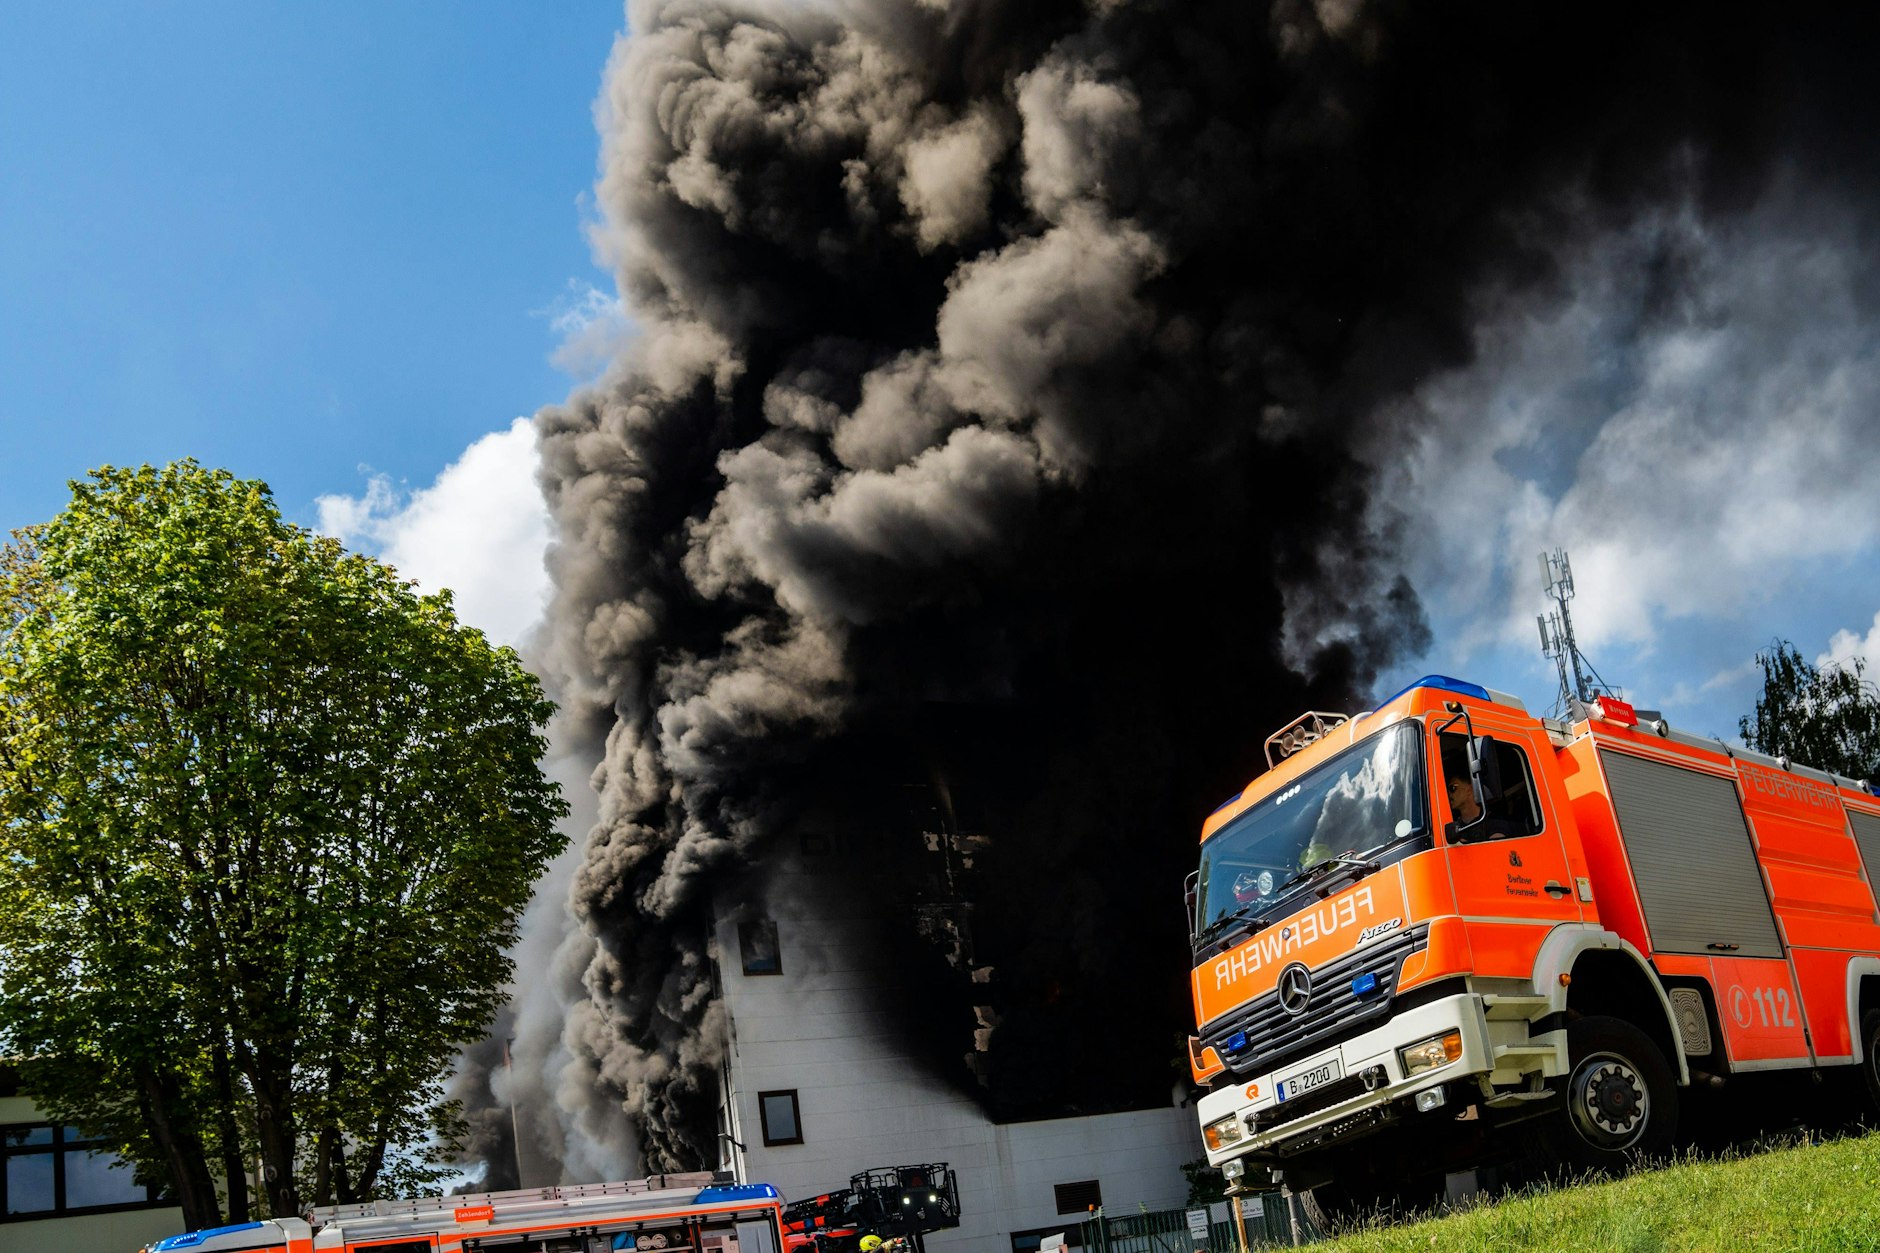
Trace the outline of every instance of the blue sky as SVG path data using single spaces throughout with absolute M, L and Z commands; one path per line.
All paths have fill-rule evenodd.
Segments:
M 598 146 L 593 106 L 623 13 L 616 0 L 461 5 L 401 3 L 12 5 L 0 61 L 0 529 L 46 519 L 64 504 L 66 481 L 97 465 L 190 457 L 270 482 L 286 514 L 382 554 L 422 581 L 456 587 L 465 616 L 505 639 L 519 639 L 539 608 L 545 521 L 528 485 L 533 443 L 517 420 L 565 396 L 584 366 L 566 362 L 582 326 L 618 329 L 611 277 L 595 266 L 588 243 Z M 1553 673 L 1535 646 L 1536 553 L 1562 543 L 1574 551 L 1583 641 L 1604 676 L 1690 730 L 1729 735 L 1754 698 L 1753 651 L 1782 635 L 1812 655 L 1880 652 L 1880 508 L 1821 440 L 1814 461 L 1795 467 L 1748 440 L 1824 413 L 1827 433 L 1858 430 L 1880 389 L 1870 316 L 1793 318 L 1790 293 L 1809 256 L 1769 251 L 1768 238 L 1857 239 L 1861 218 L 1822 221 L 1815 205 L 1773 205 L 1759 231 L 1719 243 L 1712 298 L 1736 319 L 1722 336 L 1603 346 L 1578 323 L 1609 325 L 1627 244 L 1583 259 L 1578 306 L 1494 322 L 1514 328 L 1462 377 L 1436 380 L 1410 401 L 1430 414 L 1431 455 L 1402 458 L 1389 493 L 1424 519 L 1406 559 L 1438 637 L 1429 655 L 1392 668 L 1377 694 L 1430 669 L 1455 673 L 1548 705 Z M 1680 454 L 1667 411 L 1689 416 L 1699 403 L 1727 416 L 1711 447 L 1733 451 L 1725 472 Z M 1825 245 L 1808 301 L 1831 303 L 1840 253 Z M 1835 391 L 1783 372 L 1815 358 L 1841 362 Z M 1595 416 L 1534 412 L 1547 395 Z M 1780 218 L 1809 213 L 1806 231 Z
M 583 229 L 597 162 L 592 106 L 622 13 L 618 0 L 558 0 L 554 3 L 193 3 L 9 6 L 0 47 L 0 419 L 8 453 L 0 463 L 0 528 L 46 519 L 63 505 L 66 481 L 101 463 L 160 462 L 186 455 L 270 482 L 288 515 L 312 524 L 321 494 L 364 492 L 366 465 L 395 484 L 426 485 L 477 439 L 566 394 L 571 379 L 550 360 L 562 336 L 552 317 L 610 279 L 593 266 Z

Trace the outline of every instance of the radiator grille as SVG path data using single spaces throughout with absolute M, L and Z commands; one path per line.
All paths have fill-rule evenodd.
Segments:
M 1305 1011 L 1290 1016 L 1280 1008 L 1276 989 L 1210 1023 L 1202 1034 L 1203 1043 L 1213 1046 L 1234 1075 L 1244 1075 L 1263 1071 L 1354 1033 L 1362 1025 L 1384 1016 L 1395 993 L 1403 959 L 1427 945 L 1428 926 L 1407 929 L 1389 940 L 1365 946 L 1312 971 L 1312 988 Z M 1376 989 L 1362 996 L 1352 993 L 1351 979 L 1366 972 L 1376 976 Z M 1229 1052 L 1227 1041 L 1244 1030 L 1247 1044 L 1237 1052 Z

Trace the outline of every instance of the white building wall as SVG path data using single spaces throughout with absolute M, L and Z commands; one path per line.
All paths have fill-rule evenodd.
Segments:
M 0 1253 L 126 1253 L 185 1229 L 182 1210 L 170 1205 L 97 1213 L 81 1213 L 42 1218 L 8 1218 L 0 1221 Z M 0 1097 L 0 1125 L 37 1124 L 47 1120 L 29 1097 Z
M 792 854 L 771 879 L 765 907 L 777 922 L 782 974 L 743 975 L 737 921 L 723 910 L 715 937 L 732 1032 L 728 1093 L 739 1149 L 726 1145 L 726 1161 L 747 1181 L 774 1183 L 792 1201 L 846 1186 L 851 1175 L 873 1168 L 941 1161 L 953 1168 L 959 1185 L 962 1226 L 926 1238 L 933 1251 L 1010 1249 L 1008 1233 L 1073 1224 L 1084 1216 L 1056 1213 L 1054 1185 L 1098 1179 L 1105 1208 L 1112 1215 L 1183 1207 L 1188 1190 L 1179 1166 L 1203 1155 L 1194 1109 L 1177 1107 L 1062 1120 L 995 1125 L 970 1098 L 947 1087 L 906 1051 L 899 1032 L 879 1018 L 880 990 L 898 979 L 850 902 L 828 899 L 815 872 L 818 858 Z M 783 1090 L 796 1091 L 804 1144 L 765 1146 L 757 1094 Z M 1101 1037 L 1066 1044 L 1101 1049 Z

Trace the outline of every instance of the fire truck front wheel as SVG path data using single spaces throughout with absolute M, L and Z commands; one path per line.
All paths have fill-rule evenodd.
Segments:
M 1670 1067 L 1655 1044 L 1634 1025 L 1613 1017 L 1587 1016 L 1568 1025 L 1568 1040 L 1571 1069 L 1562 1086 L 1562 1105 L 1538 1123 L 1540 1164 L 1575 1171 L 1621 1170 L 1636 1160 L 1664 1153 L 1670 1148 L 1677 1121 L 1677 1091 Z

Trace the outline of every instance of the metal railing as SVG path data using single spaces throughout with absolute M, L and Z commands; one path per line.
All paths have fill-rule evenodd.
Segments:
M 1206 1243 L 1201 1245 L 1191 1233 L 1185 1208 L 1114 1216 L 1098 1213 L 1080 1225 L 1084 1253 L 1193 1253 L 1200 1247 L 1211 1253 L 1238 1253 L 1238 1239 L 1231 1213 L 1222 1221 L 1210 1223 Z M 1264 1215 L 1245 1218 L 1249 1249 L 1291 1245 L 1293 1241 L 1284 1200 L 1277 1192 L 1264 1198 Z

